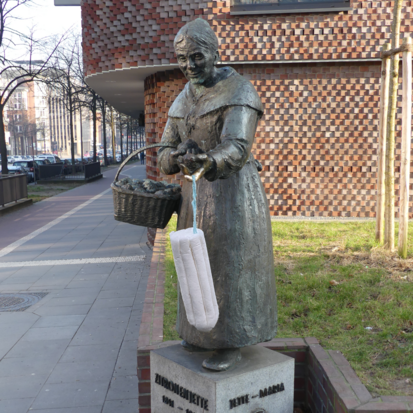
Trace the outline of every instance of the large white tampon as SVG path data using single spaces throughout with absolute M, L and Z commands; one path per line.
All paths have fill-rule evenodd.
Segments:
M 210 264 L 204 234 L 202 230 L 196 228 L 196 188 L 195 180 L 193 177 L 194 197 L 194 227 L 170 233 L 171 245 L 182 298 L 186 312 L 188 322 L 198 330 L 204 332 L 208 332 L 216 325 L 219 315 L 219 311 L 213 282 Z

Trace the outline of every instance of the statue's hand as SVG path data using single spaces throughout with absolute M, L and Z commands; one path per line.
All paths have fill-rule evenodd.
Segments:
M 183 156 L 187 154 L 187 153 L 196 155 L 204 153 L 204 151 L 200 148 L 196 142 L 191 139 L 186 140 L 186 141 L 179 144 L 176 150 L 170 153 L 171 163 L 173 164 L 177 164 L 179 167 L 180 161 L 179 163 L 178 158 Z
M 192 181 L 192 175 L 194 175 L 197 182 L 201 177 L 202 177 L 212 168 L 214 163 L 213 158 L 208 155 L 204 153 L 197 155 L 187 153 L 186 155 L 178 158 L 179 166 L 184 174 L 187 180 Z

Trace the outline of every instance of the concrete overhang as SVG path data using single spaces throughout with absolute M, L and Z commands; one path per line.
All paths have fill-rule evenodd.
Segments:
M 54 0 L 54 5 L 57 6 L 80 6 L 81 4 L 81 0 Z
M 160 71 L 172 70 L 178 68 L 178 64 L 167 64 L 163 65 L 158 65 L 121 69 L 90 75 L 85 78 L 86 83 L 98 94 L 114 107 L 117 111 L 136 118 L 144 111 L 144 79 L 150 75 Z
M 162 65 L 157 65 L 114 70 L 87 76 L 85 79 L 86 83 L 115 108 L 120 112 L 136 118 L 144 111 L 144 81 L 146 77 L 157 72 L 171 70 L 179 68 L 177 64 L 166 64 Z M 314 64 L 368 62 L 380 62 L 381 58 L 369 58 L 367 59 L 335 59 L 313 60 L 309 59 L 303 60 L 287 60 L 253 61 L 219 62 L 219 65 L 230 65 L 269 64 Z

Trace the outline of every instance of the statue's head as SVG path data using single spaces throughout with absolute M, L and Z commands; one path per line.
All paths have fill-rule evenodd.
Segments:
M 182 71 L 188 80 L 194 84 L 203 84 L 213 77 L 216 65 L 219 60 L 218 44 L 218 40 L 215 34 L 209 25 L 205 20 L 199 18 L 190 22 L 181 28 L 175 38 L 174 43 L 175 50 L 179 66 Z

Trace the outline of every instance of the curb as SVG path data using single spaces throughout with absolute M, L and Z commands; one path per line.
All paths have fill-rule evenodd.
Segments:
M 20 200 L 14 202 L 3 207 L 0 207 L 0 217 L 7 214 L 8 213 L 13 212 L 22 208 L 29 206 L 33 204 L 33 200 L 29 198 Z

